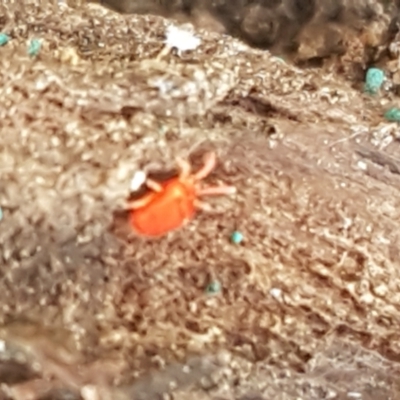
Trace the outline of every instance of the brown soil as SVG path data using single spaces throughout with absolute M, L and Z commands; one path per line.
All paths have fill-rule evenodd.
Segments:
M 0 49 L 1 76 L 0 205 L 4 216 L 0 222 L 0 376 L 0 398 L 22 400 L 45 398 L 62 399 L 176 399 L 400 399 L 398 374 L 400 286 L 399 249 L 400 186 L 397 127 L 381 117 L 389 96 L 368 96 L 335 73 L 318 69 L 298 69 L 262 50 L 251 49 L 234 38 L 200 30 L 201 46 L 180 56 L 173 51 L 160 56 L 168 20 L 156 16 L 120 15 L 91 4 L 80 8 L 32 6 L 3 6 L 3 31 L 11 35 L 11 41 Z M 176 156 L 189 157 L 198 166 L 205 151 L 217 151 L 219 166 L 206 182 L 224 181 L 237 187 L 238 195 L 208 200 L 214 211 L 201 213 L 182 229 L 154 241 L 130 233 L 123 210 L 134 171 L 139 169 L 172 170 Z M 39 55 L 31 57 L 26 53 L 30 39 L 43 40 Z M 205 289 L 213 280 L 221 283 L 221 292 L 210 296 Z M 228 240 L 235 228 L 245 236 L 240 246 Z

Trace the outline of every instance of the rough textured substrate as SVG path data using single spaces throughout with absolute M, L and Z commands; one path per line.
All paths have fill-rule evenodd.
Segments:
M 25 7 L 24 11 L 4 8 L 3 30 L 13 37 L 0 51 L 1 152 L 0 201 L 4 216 L 0 224 L 0 321 L 6 325 L 2 332 L 7 344 L 19 346 L 45 367 L 47 359 L 61 358 L 61 345 L 39 325 L 70 332 L 72 346 L 85 362 L 114 360 L 120 367 L 106 369 L 117 385 L 120 398 L 158 398 L 159 393 L 173 391 L 175 398 L 239 398 L 292 399 L 350 398 L 360 392 L 364 399 L 397 398 L 395 363 L 399 354 L 399 180 L 392 170 L 379 166 L 372 154 L 381 154 L 372 145 L 390 137 L 390 125 L 382 122 L 379 101 L 365 97 L 335 75 L 296 69 L 262 51 L 254 50 L 229 37 L 201 31 L 202 46 L 181 58 L 172 52 L 159 59 L 168 20 L 147 16 L 120 16 L 93 5 L 82 9 Z M 221 162 L 209 182 L 220 179 L 239 188 L 237 197 L 210 199 L 214 212 L 200 215 L 185 228 L 159 240 L 147 241 L 130 234 L 122 217 L 118 216 L 128 194 L 131 176 L 138 167 L 172 168 L 174 157 L 193 153 L 195 166 L 206 149 L 215 149 Z M 138 375 L 174 361 L 182 362 L 195 356 L 204 356 L 206 365 L 191 368 L 195 390 L 179 386 L 185 379 L 170 367 L 160 378 L 165 386 L 149 385 Z M 27 56 L 28 41 L 33 38 L 44 40 L 38 57 Z M 222 292 L 212 297 L 205 293 L 206 285 L 215 279 L 222 283 Z M 246 237 L 242 246 L 229 243 L 229 235 L 236 228 Z M 31 322 L 7 326 L 10 319 L 28 318 Z M 228 352 L 211 357 L 217 350 Z

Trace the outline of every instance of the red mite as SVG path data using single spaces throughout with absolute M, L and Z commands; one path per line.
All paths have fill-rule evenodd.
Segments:
M 236 193 L 236 188 L 231 186 L 226 186 L 202 187 L 200 181 L 207 177 L 215 167 L 216 163 L 216 156 L 214 152 L 206 154 L 204 158 L 204 166 L 196 173 L 191 173 L 191 165 L 186 161 L 181 159 L 177 159 L 177 163 L 180 171 L 179 176 L 160 183 L 147 178 L 146 185 L 151 191 L 147 193 L 142 197 L 128 203 L 128 208 L 130 212 L 129 222 L 133 230 L 137 233 L 144 236 L 154 237 L 161 236 L 184 225 L 188 221 L 193 218 L 197 209 L 209 210 L 209 206 L 201 202 L 198 198 L 202 196 L 213 195 L 226 195 Z

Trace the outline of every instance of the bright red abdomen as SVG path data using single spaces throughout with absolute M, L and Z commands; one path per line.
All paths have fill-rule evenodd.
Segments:
M 150 236 L 160 236 L 178 228 L 183 225 L 186 221 L 192 217 L 195 212 L 194 202 L 195 196 L 193 188 L 184 184 L 177 179 L 172 179 L 162 183 L 163 191 L 159 193 L 155 192 L 151 193 L 152 199 L 146 206 L 131 211 L 130 218 L 130 223 L 133 229 L 140 234 Z

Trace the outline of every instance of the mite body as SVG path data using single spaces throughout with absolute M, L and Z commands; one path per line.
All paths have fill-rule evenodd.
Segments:
M 127 203 L 130 210 L 129 222 L 132 229 L 137 233 L 144 236 L 154 237 L 161 236 L 182 226 L 194 217 L 197 209 L 209 209 L 208 205 L 203 203 L 198 198 L 209 195 L 225 195 L 235 193 L 236 187 L 221 185 L 222 186 L 204 187 L 201 185 L 200 181 L 207 177 L 215 167 L 216 159 L 215 153 L 206 153 L 204 165 L 197 173 L 192 174 L 190 165 L 187 161 L 180 159 L 177 160 L 180 171 L 178 176 L 162 182 L 146 179 L 145 185 L 151 190 L 140 198 Z

